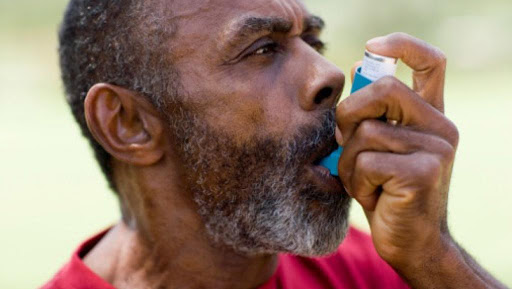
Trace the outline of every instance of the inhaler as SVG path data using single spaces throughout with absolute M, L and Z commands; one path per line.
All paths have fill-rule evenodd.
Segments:
M 375 54 L 368 51 L 365 51 L 363 62 L 361 66 L 356 69 L 351 91 L 351 94 L 379 79 L 385 76 L 394 76 L 397 68 L 397 59 L 395 58 L 387 57 Z M 339 176 L 338 169 L 338 161 L 343 151 L 343 147 L 340 147 L 325 158 L 321 160 L 320 165 L 329 169 L 331 175 Z

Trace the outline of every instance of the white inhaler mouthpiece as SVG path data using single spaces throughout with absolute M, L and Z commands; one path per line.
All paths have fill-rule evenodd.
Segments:
M 354 77 L 354 81 L 352 85 L 351 94 L 379 79 L 386 76 L 394 76 L 397 68 L 397 59 L 380 55 L 365 51 L 362 66 L 357 68 Z M 321 160 L 320 165 L 329 169 L 331 175 L 339 176 L 338 169 L 338 161 L 343 151 L 343 147 L 340 147 L 325 158 Z

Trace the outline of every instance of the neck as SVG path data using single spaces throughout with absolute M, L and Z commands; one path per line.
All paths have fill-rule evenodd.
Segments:
M 269 255 L 247 256 L 236 252 L 229 248 L 216 246 L 210 240 L 191 200 L 181 196 L 186 194 L 173 194 L 171 198 L 168 191 L 161 195 L 155 190 L 151 190 L 151 196 L 143 196 L 143 194 L 121 194 L 123 209 L 132 213 L 117 224 L 84 258 L 84 263 L 98 275 L 118 289 L 131 288 L 241 288 L 256 288 L 268 281 L 277 269 L 278 255 Z M 141 180 L 136 176 L 132 175 L 131 180 Z M 161 203 L 154 200 L 166 200 Z M 144 191 L 142 187 L 136 188 Z
M 241 288 L 256 288 L 272 277 L 277 265 L 277 255 L 272 255 L 251 257 L 240 255 L 228 250 L 211 247 L 196 247 L 199 242 L 192 240 L 188 242 L 174 238 L 160 241 L 170 244 L 166 246 L 159 242 L 152 244 L 146 242 L 137 232 L 120 222 L 90 251 L 84 259 L 85 264 L 98 275 L 118 289 L 131 288 Z

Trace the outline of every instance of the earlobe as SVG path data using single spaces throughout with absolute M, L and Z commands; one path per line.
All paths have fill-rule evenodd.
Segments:
M 148 166 L 156 163 L 164 156 L 163 139 L 163 124 L 158 112 L 146 98 L 132 91 L 110 84 L 101 83 L 93 86 L 89 91 L 86 98 L 84 107 L 86 120 L 90 131 L 98 143 L 115 158 L 123 162 L 140 166 Z

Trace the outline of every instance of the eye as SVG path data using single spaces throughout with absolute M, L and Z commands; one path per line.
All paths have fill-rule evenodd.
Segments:
M 277 52 L 279 47 L 279 46 L 277 43 L 273 42 L 269 42 L 258 48 L 249 54 L 249 56 L 256 56 L 269 55 Z
M 326 48 L 326 46 L 324 42 L 320 41 L 316 41 L 316 42 L 310 44 L 312 47 L 320 53 L 323 54 L 325 52 Z
M 311 35 L 305 35 L 304 37 L 303 35 L 303 40 L 309 45 L 321 54 L 322 54 L 325 52 L 326 48 L 326 44 L 315 36 Z

